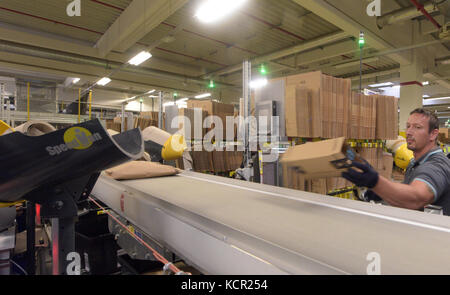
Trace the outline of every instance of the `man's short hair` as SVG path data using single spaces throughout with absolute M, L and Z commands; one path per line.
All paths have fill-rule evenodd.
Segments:
M 415 114 L 421 114 L 429 118 L 429 133 L 436 129 L 439 129 L 439 120 L 435 113 L 430 111 L 423 108 L 417 108 L 410 113 L 410 115 Z

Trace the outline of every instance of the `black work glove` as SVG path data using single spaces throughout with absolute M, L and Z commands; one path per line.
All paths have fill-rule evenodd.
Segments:
M 382 198 L 376 194 L 376 193 L 371 190 L 368 190 L 365 194 L 364 196 L 365 200 L 369 202 L 372 201 L 378 202 L 382 201 Z
M 359 172 L 351 168 L 349 168 L 347 172 L 342 172 L 342 177 L 343 177 L 353 183 L 359 187 L 374 188 L 378 182 L 379 178 L 378 172 L 370 166 L 370 164 L 366 162 L 365 164 L 356 161 L 352 161 L 352 166 L 358 168 L 364 172 Z

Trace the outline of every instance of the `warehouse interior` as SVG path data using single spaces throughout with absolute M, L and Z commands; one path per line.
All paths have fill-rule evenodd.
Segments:
M 448 249 L 450 223 L 441 208 L 433 205 L 421 210 L 410 210 L 365 198 L 367 191 L 340 177 L 344 167 L 323 168 L 347 155 L 343 148 L 348 146 L 388 180 L 402 182 L 413 155 L 406 142 L 407 123 L 411 112 L 420 107 L 435 114 L 439 122 L 438 147 L 445 155 L 450 154 L 450 0 L 100 0 L 4 0 L 0 2 L 0 96 L 1 100 L 0 159 L 5 171 L 0 176 L 0 274 L 81 274 L 85 275 L 168 274 L 369 274 L 370 253 L 379 253 L 383 262 L 381 274 L 448 274 Z M 209 137 L 213 125 L 206 118 L 211 115 L 221 119 L 224 125 Z M 159 164 L 144 176 L 138 174 L 144 163 Z M 230 126 L 226 123 L 228 117 L 245 119 Z M 75 133 L 86 129 L 85 144 Z M 415 232 L 428 237 L 419 242 Z M 255 124 L 244 120 L 256 116 Z M 178 115 L 191 121 L 179 121 Z

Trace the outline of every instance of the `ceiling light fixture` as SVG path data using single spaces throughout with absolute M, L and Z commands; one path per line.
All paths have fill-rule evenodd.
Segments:
M 74 78 L 72 82 L 73 84 L 77 84 L 80 80 L 80 78 Z
M 369 87 L 375 88 L 384 87 L 395 85 L 391 82 L 385 82 L 387 83 L 382 83 L 369 85 Z
M 147 51 L 142 51 L 134 57 L 128 61 L 128 63 L 133 65 L 137 66 L 146 61 L 147 60 L 152 57 L 151 53 Z
M 196 99 L 199 99 L 209 97 L 211 96 L 211 93 L 206 93 L 202 94 L 195 96 Z
M 95 83 L 101 86 L 104 86 L 111 82 L 111 79 L 107 77 L 105 77 L 103 78 L 96 82 L 98 83 Z
M 255 80 L 250 82 L 250 87 L 253 89 L 257 89 L 263 87 L 267 85 L 268 81 L 266 78 L 260 78 L 262 79 Z
M 195 17 L 199 19 L 202 22 L 207 23 L 211 23 L 219 20 L 223 18 L 231 13 L 236 10 L 243 5 L 246 0 L 205 0 L 202 4 L 197 10 Z

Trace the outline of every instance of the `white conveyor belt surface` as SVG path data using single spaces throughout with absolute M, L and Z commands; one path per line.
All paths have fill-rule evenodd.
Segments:
M 183 172 L 177 176 L 125 181 L 116 181 L 102 174 L 93 190 L 92 194 L 135 225 L 207 274 L 367 274 L 377 269 L 383 274 L 450 274 L 450 217 L 429 214 L 421 212 L 336 198 L 299 191 L 191 172 Z

